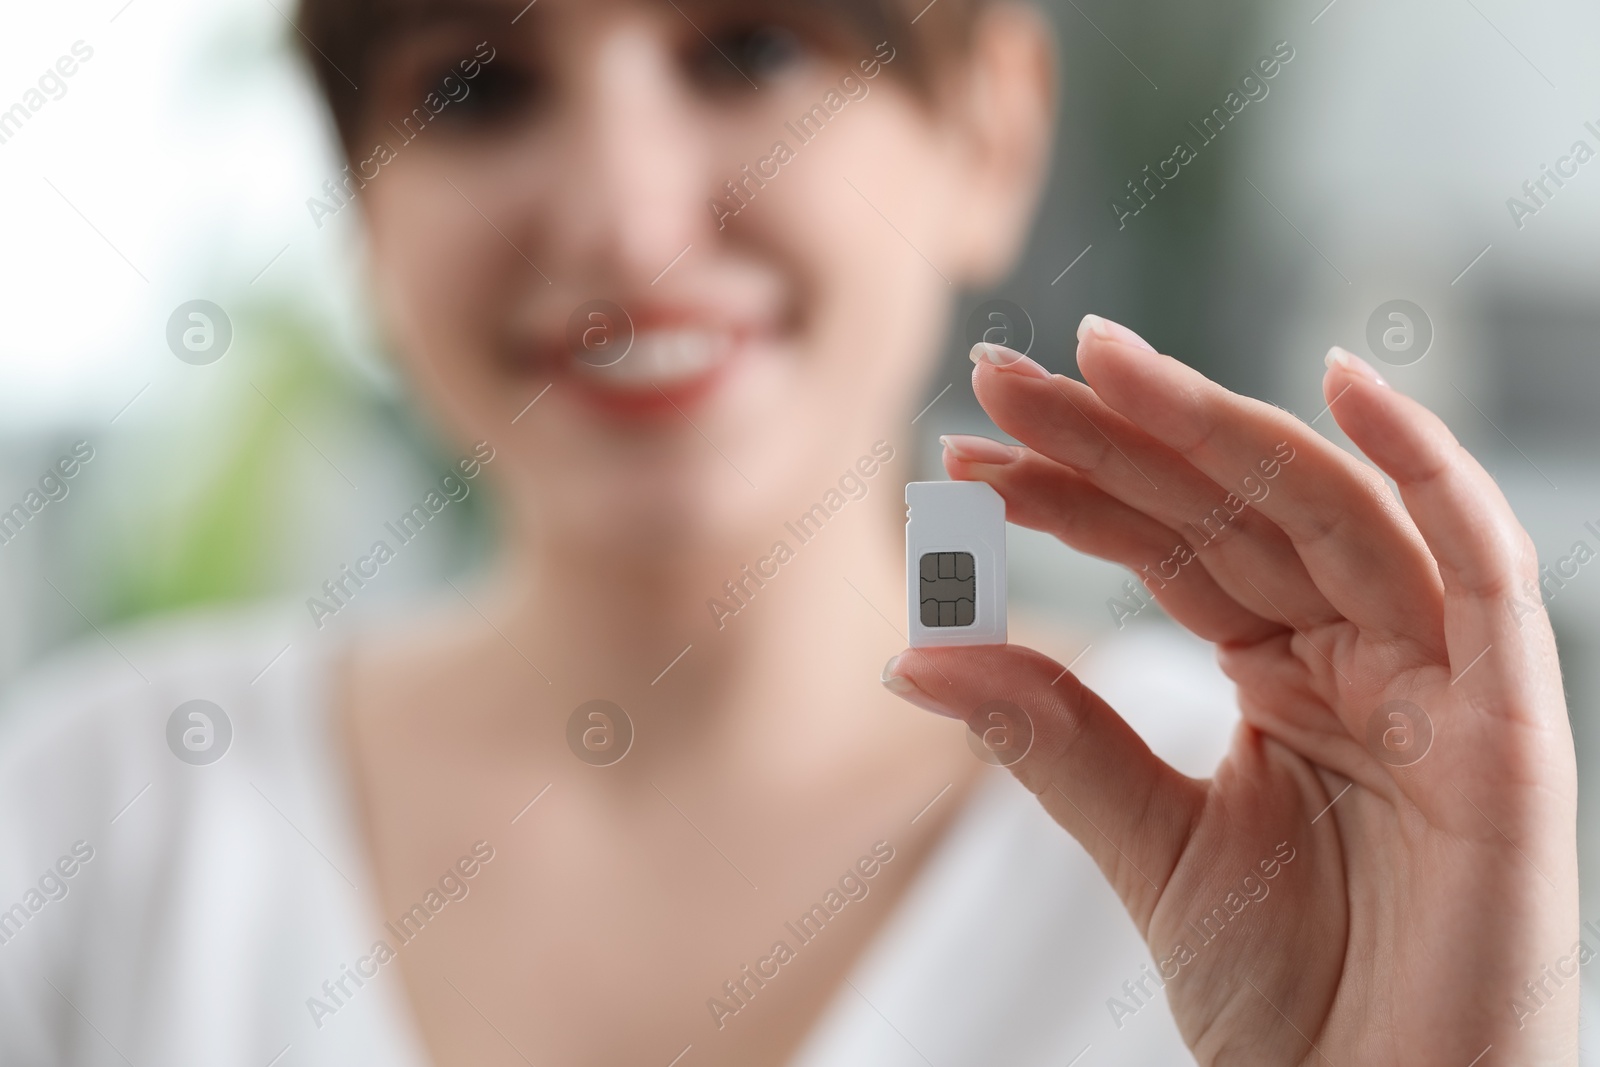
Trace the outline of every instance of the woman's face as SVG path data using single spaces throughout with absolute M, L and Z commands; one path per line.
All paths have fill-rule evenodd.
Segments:
M 841 471 L 882 439 L 904 454 L 951 297 L 1006 255 L 1027 212 L 996 210 L 995 198 L 1027 198 L 1026 181 L 1009 193 L 973 156 L 984 148 L 959 94 L 930 105 L 902 77 L 907 58 L 889 42 L 857 40 L 812 8 L 802 21 L 775 5 L 611 0 L 512 0 L 504 5 L 453 7 L 397 36 L 377 54 L 352 168 L 362 179 L 373 275 L 386 324 L 418 386 L 459 436 L 489 441 L 516 508 L 563 543 L 651 553 L 676 542 L 731 543 L 763 534 L 836 482 Z

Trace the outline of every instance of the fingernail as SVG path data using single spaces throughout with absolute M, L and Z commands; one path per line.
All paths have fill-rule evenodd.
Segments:
M 880 680 L 885 687 L 898 694 L 904 694 L 916 691 L 917 687 L 909 679 L 894 673 L 902 655 L 896 654 L 887 661 L 883 669 Z
M 1082 318 L 1077 331 L 1077 337 L 1080 342 L 1084 340 L 1087 333 L 1105 340 L 1129 344 L 1153 353 L 1157 350 L 1135 332 L 1123 325 L 1090 313 Z
M 910 679 L 895 672 L 904 654 L 898 654 L 888 659 L 881 676 L 881 681 L 885 688 L 896 695 L 923 709 L 945 717 L 960 720 L 959 716 L 949 710 L 923 690 Z
M 1027 356 L 1006 347 L 985 342 L 979 342 L 970 350 L 970 358 L 974 364 L 986 363 L 1008 371 L 1030 377 L 1047 379 L 1051 377 L 1050 372 Z
M 1325 365 L 1331 369 L 1336 367 L 1349 371 L 1380 385 L 1387 384 L 1371 365 L 1359 357 L 1338 346 L 1333 346 L 1325 356 Z
M 1019 452 L 1011 446 L 980 436 L 961 434 L 942 435 L 939 439 L 946 450 L 956 458 L 967 462 L 994 465 L 1010 464 L 1018 458 Z

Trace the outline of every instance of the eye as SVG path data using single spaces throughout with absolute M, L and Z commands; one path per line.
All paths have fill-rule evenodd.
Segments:
M 478 50 L 478 36 L 441 33 L 430 35 L 412 33 L 393 42 L 374 56 L 373 89 L 364 94 L 369 120 L 379 125 L 422 112 L 442 128 L 464 132 L 491 128 L 518 119 L 549 96 L 548 79 L 534 57 L 513 54 L 506 47 L 489 54 Z
M 692 49 L 688 65 L 695 80 L 710 91 L 749 90 L 753 81 L 759 87 L 779 79 L 803 66 L 812 54 L 806 43 L 793 30 L 778 24 L 736 24 L 707 32 Z
M 524 66 L 517 66 L 503 56 L 499 60 L 480 69 L 476 78 L 467 81 L 457 71 L 451 84 L 453 97 L 440 118 L 463 130 L 501 124 L 523 115 L 536 106 L 545 97 L 547 88 L 537 71 Z M 444 73 L 439 80 L 443 84 Z

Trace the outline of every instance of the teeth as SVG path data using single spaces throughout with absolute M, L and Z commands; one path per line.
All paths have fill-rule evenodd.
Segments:
M 725 332 L 700 329 L 673 329 L 637 333 L 626 356 L 610 366 L 598 367 L 580 360 L 576 366 L 581 372 L 615 385 L 633 387 L 648 387 L 696 377 L 707 372 L 721 362 L 729 346 L 730 338 Z

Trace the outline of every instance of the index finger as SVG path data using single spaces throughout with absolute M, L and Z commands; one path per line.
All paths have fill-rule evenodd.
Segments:
M 1441 622 L 1442 586 L 1434 559 L 1408 515 L 1374 471 L 1291 414 L 1269 404 L 1231 392 L 1176 359 L 1158 353 L 1125 328 L 1090 315 L 1080 329 L 1079 365 L 1088 383 L 1109 406 L 1184 457 L 1220 484 L 1237 486 L 1253 508 L 1283 529 L 1326 598 L 1348 619 L 1364 629 L 1420 641 L 1431 653 L 1444 654 Z M 1280 454 L 1286 444 L 1294 458 L 1265 479 L 1261 461 Z

